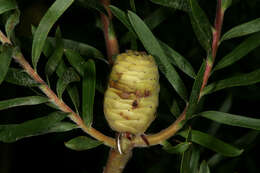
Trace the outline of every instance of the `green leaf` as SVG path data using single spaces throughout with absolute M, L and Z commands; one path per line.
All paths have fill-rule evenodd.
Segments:
M 55 112 L 46 116 L 32 120 L 27 121 L 23 123 L 19 124 L 0 125 L 0 141 L 4 142 L 8 142 L 8 143 L 17 141 L 18 140 L 27 137 L 35 136 L 47 133 L 49 133 L 50 128 L 51 128 L 66 117 L 68 115 L 67 114 L 60 112 Z
M 82 85 L 82 111 L 84 123 L 89 127 L 91 126 L 93 119 L 93 109 L 95 93 L 96 77 L 96 70 L 94 61 L 90 59 L 90 60 L 87 61 L 84 66 L 84 73 Z
M 35 105 L 45 103 L 49 101 L 49 99 L 45 97 L 37 96 L 26 96 L 28 97 L 23 97 L 11 99 L 6 100 L 2 101 L 0 101 L 0 110 L 2 110 L 14 107 L 28 105 Z
M 5 81 L 9 83 L 11 83 L 17 85 L 30 87 L 34 87 L 39 86 L 39 83 L 38 83 L 29 76 L 23 69 L 9 68 L 7 73 L 5 77 Z
M 239 149 L 218 139 L 205 133 L 196 130 L 192 130 L 191 132 L 192 134 L 191 141 L 205 147 L 221 154 L 225 156 L 231 157 L 235 157 L 240 155 L 244 151 L 241 149 Z M 188 134 L 188 130 L 186 130 L 179 133 L 177 134 L 179 135 L 185 138 L 186 138 Z
M 244 116 L 236 115 L 222 112 L 216 111 L 204 111 L 206 112 L 202 112 L 198 114 L 206 118 L 217 122 L 220 123 L 232 126 L 242 127 L 247 128 L 258 130 L 260 130 L 260 119 L 252 118 Z
M 106 10 L 102 4 L 102 3 L 96 0 L 77 0 L 76 2 L 82 6 L 82 7 L 87 8 L 91 8 L 96 10 L 108 16 L 108 14 Z
M 203 160 L 200 166 L 199 173 L 210 173 L 210 170 L 208 165 L 206 161 L 204 160 Z
M 80 81 L 80 79 L 79 75 L 75 72 L 73 68 L 68 68 L 67 71 L 64 72 L 62 76 L 58 79 L 56 88 L 57 92 L 59 98 L 62 98 L 62 95 L 66 88 L 70 83 Z
M 187 118 L 191 117 L 192 115 L 195 111 L 199 101 L 201 87 L 203 82 L 203 78 L 206 67 L 206 63 L 204 60 L 198 72 L 192 88 L 191 94 L 189 100 L 189 102 L 186 114 Z
M 11 39 L 11 37 L 16 26 L 19 23 L 20 11 L 17 9 L 13 11 L 9 16 L 5 24 L 5 30 L 8 38 Z
M 67 88 L 67 90 L 71 100 L 72 100 L 74 106 L 77 112 L 78 112 L 79 106 L 80 106 L 80 102 L 78 90 L 76 86 L 74 85 L 68 85 Z M 56 72 L 59 78 L 62 78 L 64 73 L 68 70 L 68 69 L 63 60 L 61 60 L 56 70 Z
M 17 5 L 15 0 L 1 0 L 0 3 L 0 14 L 2 14 L 6 12 L 17 8 Z
M 247 39 L 244 41 L 218 62 L 214 69 L 214 71 L 216 71 L 231 65 L 237 61 L 244 57 L 250 52 L 256 48 L 260 46 L 260 32 L 251 36 Z
M 78 112 L 78 110 L 80 106 L 80 99 L 79 92 L 77 86 L 73 85 L 69 85 L 68 87 L 67 85 L 67 90 L 70 97 L 77 112 Z
M 182 99 L 187 100 L 187 91 L 185 86 L 183 82 L 178 74 L 174 68 L 169 62 L 168 58 L 165 54 L 159 43 L 153 34 L 146 25 L 137 15 L 130 11 L 129 11 L 128 15 L 131 23 L 134 29 L 140 40 L 143 44 L 146 50 L 152 55 L 153 55 L 159 67 L 159 68 L 166 77 L 171 84 L 179 95 L 180 95 Z
M 44 46 L 45 41 L 50 30 L 54 24 L 58 19 L 74 1 L 75 0 L 56 0 L 48 10 L 43 17 L 40 22 L 39 25 L 36 30 L 33 38 L 32 51 L 32 59 L 33 67 L 36 68 L 37 64 Z
M 198 173 L 198 169 L 200 156 L 200 149 L 199 151 L 198 147 L 194 147 L 193 145 L 192 152 L 190 160 L 190 166 L 192 173 Z
M 150 30 L 152 30 L 158 26 L 164 21 L 166 20 L 169 15 L 170 14 L 172 14 L 174 11 L 172 8 L 171 13 L 170 13 L 163 7 L 160 7 L 162 8 L 159 8 L 149 14 L 149 16 L 147 16 L 144 20 L 144 21 Z
M 170 111 L 177 119 L 178 117 L 181 113 L 181 111 L 179 107 L 178 103 L 176 99 L 173 99 L 172 103 L 170 107 Z
M 197 77 L 196 76 L 195 72 L 193 68 L 189 62 L 181 55 L 166 44 L 161 41 L 159 41 L 160 45 L 165 52 L 166 56 L 169 58 L 169 61 L 176 66 L 185 73 L 189 76 L 193 78 Z
M 63 44 L 62 39 L 60 28 L 57 28 L 56 33 L 56 46 L 54 51 L 51 57 L 50 56 L 45 66 L 45 74 L 49 77 L 51 76 L 56 69 L 58 65 L 62 58 L 63 54 L 64 48 Z
M 97 59 L 102 61 L 106 63 L 107 64 L 109 64 L 107 60 L 104 57 L 104 56 L 99 50 L 92 46 L 84 43 L 68 39 L 62 39 L 63 44 L 65 49 L 70 49 L 74 51 L 79 53 L 81 55 L 88 57 Z M 55 38 L 52 37 L 48 37 L 47 39 L 51 44 L 51 45 L 55 47 L 56 45 L 56 43 Z
M 221 81 L 214 82 L 205 87 L 202 93 L 202 95 L 204 95 L 212 93 L 222 89 L 238 86 L 245 86 L 254 84 L 260 82 L 260 69 L 258 69 L 252 72 L 248 73 L 246 73 L 242 74 L 227 78 L 228 79 L 219 80 Z
M 50 127 L 48 129 L 46 132 L 47 133 L 51 133 L 55 132 L 57 133 L 61 132 L 65 132 L 73 130 L 79 128 L 78 125 L 74 124 L 75 123 L 65 122 L 59 122 L 57 123 L 56 123 Z
M 169 153 L 172 154 L 177 154 L 185 152 L 190 146 L 192 144 L 189 142 L 185 142 L 175 145 L 177 146 L 172 146 L 171 144 L 166 141 L 165 140 L 162 144 L 163 146 L 163 150 L 164 150 Z
M 8 45 L 3 45 L 2 50 L 2 52 L 0 52 L 0 84 L 2 83 L 5 78 L 9 68 L 12 58 L 13 49 Z
M 200 7 L 197 1 L 198 0 L 189 0 L 191 11 L 189 14 L 191 22 L 194 32 L 196 35 L 198 40 L 204 49 L 208 52 L 211 50 L 212 34 L 212 27 L 205 13 Z
M 225 40 L 227 40 L 229 39 L 243 36 L 257 32 L 259 32 L 260 30 L 260 18 L 256 18 L 258 19 L 255 19 L 246 23 L 239 25 L 231 29 L 224 34 L 221 39 L 221 42 Z
M 75 138 L 74 138 L 69 141 L 65 143 L 65 146 L 70 149 L 78 151 L 86 150 L 94 148 L 102 144 L 102 142 L 95 140 L 92 139 L 88 137 L 84 136 L 79 136 Z
M 228 112 L 230 109 L 232 105 L 233 100 L 232 95 L 227 95 L 229 96 L 226 96 L 225 100 L 222 102 L 220 108 L 218 110 L 221 112 Z M 211 122 L 210 126 L 208 130 L 208 134 L 213 135 L 217 134 L 218 131 L 221 126 L 222 125 L 216 122 Z
M 76 69 L 78 73 L 82 76 L 84 75 L 84 66 L 85 60 L 81 57 L 79 53 L 69 49 L 66 49 L 65 52 L 64 52 L 70 64 Z
M 156 4 L 172 8 L 182 10 L 188 12 L 190 10 L 190 6 L 189 5 L 188 0 L 152 0 L 150 1 Z
M 232 4 L 232 0 L 222 0 L 221 5 L 222 11 L 226 11 Z
M 109 7 L 112 13 L 118 20 L 122 22 L 122 24 L 124 24 L 126 28 L 130 31 L 133 36 L 135 36 L 135 33 L 127 16 L 125 12 L 118 8 L 112 5 L 109 6 Z
M 189 149 L 185 151 L 182 155 L 180 167 L 180 173 L 190 173 L 191 171 L 190 165 L 192 150 L 190 147 Z
M 250 144 L 254 143 L 254 142 L 259 134 L 260 132 L 258 131 L 253 130 L 251 131 L 250 131 L 234 142 L 235 144 L 241 147 L 244 147 L 246 151 L 251 145 Z M 226 158 L 222 155 L 218 153 L 217 153 L 213 155 L 208 161 L 209 166 L 213 167 L 214 166 L 224 159 Z
M 144 21 L 150 30 L 152 30 L 161 24 L 169 15 L 169 14 L 166 9 L 162 7 L 156 10 L 149 14 L 149 16 L 144 19 Z M 129 42 L 130 41 L 135 43 L 137 36 L 134 31 L 130 23 L 130 27 L 125 25 L 128 29 L 130 32 L 127 33 L 122 37 L 121 42 L 124 43 L 124 44 Z M 123 19 L 121 19 L 129 22 L 130 22 L 128 18 L 124 12 L 122 10 L 121 12 L 123 13 L 122 17 L 127 17 Z M 174 10 L 170 11 L 173 12 L 173 11 Z M 120 19 L 119 20 L 122 22 Z M 136 50 L 138 49 L 133 49 Z

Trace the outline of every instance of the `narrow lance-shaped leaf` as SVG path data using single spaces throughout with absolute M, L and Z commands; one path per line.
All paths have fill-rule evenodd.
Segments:
M 189 100 L 189 104 L 187 110 L 186 115 L 188 118 L 195 112 L 196 108 L 196 107 L 198 104 L 200 95 L 201 87 L 203 82 L 203 78 L 206 67 L 206 63 L 204 60 L 198 72 L 192 88 L 191 94 Z
M 152 30 L 158 26 L 169 17 L 169 15 L 173 13 L 174 11 L 172 8 L 170 11 L 165 8 L 166 7 L 162 7 L 160 8 L 159 8 L 149 14 L 149 16 L 147 16 L 144 20 L 144 21 L 150 30 Z
M 82 85 L 82 111 L 84 123 L 89 127 L 91 126 L 93 118 L 93 109 L 95 93 L 96 77 L 96 72 L 95 65 L 94 61 L 90 59 L 90 60 L 87 61 L 84 66 L 84 73 Z
M 260 133 L 260 131 L 257 131 L 253 130 L 251 131 L 250 131 L 244 135 L 240 138 L 235 141 L 234 144 L 239 145 L 237 146 L 244 147 L 246 151 L 251 145 L 250 144 L 254 143 L 254 142 Z M 226 158 L 222 155 L 218 153 L 217 153 L 213 155 L 208 161 L 209 166 L 214 166 L 224 159 Z
M 50 56 L 45 66 L 45 73 L 48 77 L 52 75 L 59 63 L 62 58 L 64 49 L 61 33 L 59 26 L 56 31 L 56 46 L 54 51 L 51 57 Z
M 0 84 L 2 83 L 5 78 L 9 68 L 12 58 L 13 49 L 8 45 L 3 45 L 2 50 L 2 52 L 0 52 Z
M 0 125 L 0 141 L 7 142 L 14 142 L 20 139 L 27 137 L 35 136 L 47 133 L 49 133 L 50 128 L 51 128 L 56 124 L 62 120 L 67 116 L 67 114 L 60 112 L 55 112 L 46 116 L 27 121 L 23 123 L 19 124 Z
M 177 118 L 181 113 L 181 112 L 180 108 L 176 99 L 173 99 L 172 103 L 170 107 L 170 112 Z
M 194 70 L 190 63 L 181 55 L 166 44 L 161 41 L 159 41 L 159 42 L 161 46 L 165 52 L 165 53 L 169 59 L 169 61 L 173 61 L 173 64 L 177 66 L 178 68 L 191 77 L 194 78 L 196 77 L 195 71 Z
M 84 136 L 79 136 L 75 138 L 74 138 L 67 142 L 65 144 L 66 147 L 72 149 L 72 150 L 81 151 L 91 149 L 96 147 L 102 144 L 102 142 L 95 140 L 92 139 L 88 137 Z
M 46 132 L 46 133 L 50 133 L 54 132 L 58 133 L 61 132 L 65 132 L 73 130 L 79 128 L 79 126 L 77 124 L 68 122 L 58 122 L 56 123 L 50 127 L 49 128 Z
M 204 49 L 208 52 L 211 50 L 212 34 L 212 27 L 205 13 L 200 7 L 197 1 L 198 0 L 187 0 L 189 1 L 191 10 L 190 10 L 189 14 L 192 26 L 194 31 L 196 35 L 198 40 Z
M 104 57 L 104 56 L 99 50 L 92 46 L 85 43 L 72 40 L 68 39 L 62 39 L 63 45 L 64 45 L 64 49 L 70 49 L 74 51 L 79 53 L 81 55 L 85 55 L 83 56 L 94 58 L 102 61 L 108 64 L 108 62 Z M 48 37 L 47 39 L 49 42 L 51 46 L 55 47 L 56 45 L 56 43 L 55 38 L 51 37 Z
M 130 6 L 132 11 L 136 12 L 135 1 L 136 0 L 130 0 Z
M 165 140 L 162 144 L 163 146 L 163 150 L 164 150 L 169 153 L 172 154 L 177 154 L 185 152 L 190 146 L 192 144 L 189 142 L 185 142 L 175 145 L 177 146 L 172 146 L 171 144 L 166 141 Z
M 17 8 L 17 5 L 15 0 L 1 0 L 0 3 L 0 14 L 2 14 L 6 12 Z
M 182 10 L 188 12 L 190 10 L 190 6 L 189 5 L 188 0 L 152 0 L 150 1 L 156 4 L 172 8 Z
M 194 146 L 193 145 L 192 152 L 190 162 L 190 166 L 192 173 L 198 173 L 199 162 L 200 156 L 200 151 L 198 147 Z
M 180 173 L 185 173 L 190 172 L 192 171 L 190 165 L 191 158 L 192 154 L 192 148 L 190 147 L 189 149 L 185 151 L 182 155 L 180 167 Z M 191 137 L 191 129 L 190 127 L 187 131 L 187 136 L 185 140 L 185 142 L 190 142 L 191 140 L 190 141 Z
M 244 41 L 234 49 L 228 54 L 220 60 L 214 68 L 214 71 L 216 71 L 229 66 L 236 62 L 247 55 L 250 52 L 256 48 L 260 46 L 260 32 L 258 33 L 256 33 Z
M 187 91 L 185 86 L 183 82 L 178 74 L 174 68 L 169 62 L 167 57 L 164 52 L 157 40 L 153 34 L 146 25 L 137 15 L 130 11 L 129 11 L 128 15 L 131 23 L 134 29 L 140 40 L 143 44 L 146 50 L 152 55 L 153 55 L 159 67 L 159 68 L 171 84 L 176 91 L 181 97 L 182 99 L 187 100 Z
M 0 110 L 2 110 L 14 107 L 20 106 L 31 105 L 35 105 L 45 103 L 49 101 L 49 99 L 45 97 L 37 96 L 26 96 L 28 97 L 23 97 L 11 99 L 0 101 Z
M 80 79 L 79 75 L 75 72 L 73 68 L 68 68 L 59 79 L 58 79 L 56 88 L 57 92 L 59 98 L 62 98 L 62 95 L 65 90 L 70 83 L 80 81 Z
M 190 147 L 189 149 L 185 151 L 182 155 L 180 167 L 180 173 L 184 173 L 191 172 L 190 163 L 191 158 L 192 150 Z
M 217 152 L 225 156 L 232 157 L 234 157 L 239 155 L 244 151 L 242 150 L 237 148 L 218 139 L 205 133 L 196 130 L 192 130 L 191 133 L 191 141 L 207 148 Z M 179 133 L 177 134 L 179 135 L 186 138 L 188 134 L 188 130 L 186 130 Z
M 5 30 L 8 38 L 10 39 L 16 26 L 19 22 L 20 12 L 18 9 L 15 9 L 9 16 L 5 24 Z
M 251 85 L 260 82 L 260 69 L 258 69 L 252 72 L 238 75 L 225 79 L 218 81 L 212 83 L 205 87 L 202 94 L 204 95 L 212 93 L 222 89 L 238 86 L 242 86 Z
M 222 36 L 221 41 L 227 40 L 232 38 L 244 36 L 250 34 L 257 32 L 259 32 L 260 30 L 260 18 L 256 18 L 258 19 L 255 19 L 246 23 L 239 25 L 233 28 L 228 31 Z
M 74 85 L 68 85 L 67 88 L 68 93 L 70 97 L 77 112 L 78 112 L 78 111 L 80 104 L 79 93 L 77 87 Z M 56 67 L 56 72 L 59 78 L 62 78 L 64 73 L 68 70 L 68 69 L 63 60 L 61 60 L 57 68 Z
M 64 53 L 65 53 L 66 57 L 71 65 L 76 69 L 78 73 L 82 76 L 84 75 L 84 65 L 85 61 L 80 55 L 80 54 L 72 50 L 68 49 L 66 49 Z
M 219 107 L 218 111 L 223 112 L 228 112 L 230 109 L 232 105 L 233 99 L 232 100 L 232 96 L 230 93 L 230 96 L 229 94 L 221 104 L 220 109 Z M 208 134 L 215 136 L 213 135 L 217 134 L 218 131 L 221 126 L 221 124 L 216 122 L 211 122 L 210 126 L 208 130 Z
M 203 160 L 200 166 L 199 173 L 210 173 L 210 170 L 208 165 L 206 161 L 204 160 Z
M 56 0 L 48 10 L 43 17 L 40 22 L 39 25 L 36 30 L 33 38 L 32 51 L 32 59 L 33 67 L 36 68 L 37 64 L 44 46 L 45 41 L 50 30 L 54 24 L 58 19 L 74 1 L 75 0 Z
M 253 118 L 244 116 L 236 115 L 223 112 L 215 111 L 205 111 L 207 112 L 202 112 L 198 114 L 206 118 L 217 122 L 220 123 L 233 126 L 248 128 L 258 130 L 260 130 L 260 119 Z
M 149 14 L 144 20 L 144 21 L 150 30 L 152 30 L 161 24 L 169 15 L 168 16 L 169 12 L 163 7 L 156 10 Z M 137 35 L 135 33 L 130 31 L 134 31 L 131 25 L 130 24 L 130 28 L 127 26 L 126 26 L 130 32 L 126 33 L 122 38 L 121 41 L 122 43 L 126 43 L 130 41 L 132 42 L 137 41 L 134 39 L 137 39 Z M 127 21 L 130 23 L 128 18 L 125 13 L 121 10 L 124 15 L 122 15 L 123 17 L 125 16 L 127 17 L 123 19 Z M 171 10 L 171 12 L 174 12 L 174 10 Z M 119 20 L 122 22 L 120 19 Z
M 125 26 L 132 34 L 132 36 L 135 36 L 135 33 L 127 16 L 125 12 L 118 8 L 112 5 L 109 6 L 112 13 L 116 18 L 122 22 Z
M 54 47 L 56 47 L 51 45 L 49 40 L 46 40 L 44 46 L 43 45 L 43 50 L 42 51 L 45 57 L 50 57 L 54 50 Z M 37 28 L 33 25 L 31 25 L 31 30 L 33 37 L 35 33 Z M 56 40 L 53 39 L 54 43 Z
M 96 10 L 106 15 L 108 15 L 106 10 L 104 6 L 102 5 L 100 1 L 94 0 L 78 0 L 75 2 L 79 3 L 82 7 L 87 8 L 91 8 Z
M 11 83 L 17 85 L 31 87 L 35 87 L 39 85 L 39 83 L 38 83 L 29 76 L 23 69 L 9 68 L 7 73 L 5 77 L 5 81 L 9 83 Z

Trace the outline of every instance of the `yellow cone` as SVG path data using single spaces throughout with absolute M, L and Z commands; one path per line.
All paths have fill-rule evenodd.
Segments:
M 153 57 L 142 52 L 130 51 L 118 55 L 115 62 L 110 75 L 108 87 L 105 93 L 104 102 L 104 110 L 105 116 L 109 124 L 112 129 L 118 132 L 129 132 L 133 134 L 139 134 L 144 133 L 151 123 L 155 118 L 155 115 L 158 104 L 158 98 L 160 86 L 159 85 L 159 78 L 158 69 Z

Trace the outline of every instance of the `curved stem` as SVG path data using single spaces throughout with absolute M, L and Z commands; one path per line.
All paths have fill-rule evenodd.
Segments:
M 158 133 L 146 136 L 147 140 L 149 141 L 149 145 L 151 146 L 155 145 L 160 144 L 164 141 L 176 134 L 176 132 L 182 128 L 183 124 L 182 122 L 185 120 L 186 116 L 186 113 L 187 105 L 182 113 L 173 124 Z M 147 146 L 143 139 L 141 137 L 137 137 L 134 141 L 135 146 L 140 146 L 144 147 Z

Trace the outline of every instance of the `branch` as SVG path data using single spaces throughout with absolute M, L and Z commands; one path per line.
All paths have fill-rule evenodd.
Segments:
M 111 148 L 108 159 L 106 165 L 105 169 L 104 169 L 103 173 L 122 173 L 122 172 L 125 167 L 127 163 L 130 159 L 132 155 L 132 147 L 123 153 L 119 153 L 119 151 L 117 149 Z
M 112 64 L 113 66 L 113 61 L 112 56 L 113 56 L 119 53 L 119 48 L 117 38 L 114 31 L 112 23 L 112 15 L 110 10 L 108 6 L 110 5 L 110 0 L 100 0 L 102 4 L 103 4 L 107 11 L 108 15 L 107 17 L 104 13 L 100 13 L 102 25 L 103 25 L 103 31 L 105 39 L 107 52 L 108 60 L 111 66 Z
M 39 87 L 42 91 L 59 109 L 64 112 L 69 113 L 69 118 L 75 123 L 85 132 L 94 138 L 100 141 L 104 142 L 104 144 L 109 146 L 111 147 L 115 147 L 115 141 L 114 139 L 103 134 L 95 129 L 91 127 L 87 127 L 84 123 L 80 116 L 76 113 L 67 105 L 60 99 L 57 96 L 48 86 L 37 73 L 26 60 L 23 56 L 22 53 L 19 52 L 12 56 L 22 67 L 34 80 L 40 84 Z M 0 39 L 3 44 L 7 43 L 11 45 L 11 41 L 0 31 Z
M 213 33 L 212 49 L 212 53 L 210 57 L 209 55 L 206 62 L 206 69 L 204 74 L 203 83 L 201 89 L 201 94 L 207 83 L 207 82 L 209 78 L 216 56 L 219 44 L 219 40 L 220 38 L 223 21 L 224 16 L 224 12 L 221 7 L 222 1 L 223 0 L 217 0 L 217 6 L 215 22 Z

